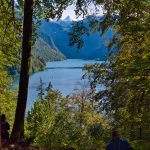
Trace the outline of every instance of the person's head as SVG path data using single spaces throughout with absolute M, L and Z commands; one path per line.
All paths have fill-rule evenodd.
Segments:
M 6 119 L 5 114 L 2 114 L 1 117 L 1 122 L 5 122 Z
M 120 137 L 119 131 L 118 130 L 114 130 L 113 132 L 112 130 L 112 139 L 114 140 L 118 140 Z

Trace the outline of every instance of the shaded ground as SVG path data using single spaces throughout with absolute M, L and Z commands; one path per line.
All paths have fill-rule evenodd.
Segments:
M 0 150 L 76 150 L 73 148 L 49 148 L 51 149 L 47 148 L 37 147 L 27 145 L 23 144 L 25 145 L 3 145 L 2 149 Z
M 9 144 L 9 142 L 5 142 L 7 141 L 3 142 L 2 143 L 2 149 L 0 149 L 1 150 L 76 150 L 73 148 L 47 148 L 39 147 L 31 146 L 31 143 L 28 141 L 24 141 L 14 144 Z

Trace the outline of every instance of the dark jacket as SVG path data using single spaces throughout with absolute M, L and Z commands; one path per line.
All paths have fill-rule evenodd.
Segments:
M 2 140 L 6 140 L 4 139 L 8 140 L 9 138 L 9 134 L 8 130 L 10 129 L 9 123 L 7 122 L 1 122 L 1 132 Z
M 128 142 L 124 140 L 120 139 L 118 140 L 111 140 L 107 145 L 106 150 L 132 150 L 132 149 Z

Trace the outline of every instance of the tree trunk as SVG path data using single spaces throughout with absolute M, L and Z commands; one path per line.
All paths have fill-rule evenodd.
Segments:
M 12 142 L 16 142 L 24 138 L 24 120 L 26 107 L 28 90 L 29 75 L 30 63 L 31 54 L 32 38 L 32 25 L 33 7 L 33 0 L 25 0 L 24 3 L 24 15 L 23 30 L 23 34 L 22 51 L 21 70 L 20 76 L 19 89 L 17 105 L 15 117 L 15 119 L 11 136 L 11 140 Z

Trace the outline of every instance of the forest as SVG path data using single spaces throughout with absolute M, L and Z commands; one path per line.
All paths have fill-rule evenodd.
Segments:
M 111 139 L 111 131 L 119 131 L 122 137 L 128 141 L 133 150 L 150 150 L 150 0 L 55 0 L 0 0 L 0 115 L 5 114 L 10 126 L 9 132 L 10 136 L 9 142 L 3 143 L 2 138 L 2 123 L 0 126 L 0 149 L 4 150 L 11 145 L 19 147 L 15 149 L 39 149 L 41 148 L 59 150 L 63 149 L 82 150 L 109 150 L 107 144 Z M 38 36 L 37 32 L 42 20 L 49 21 L 49 19 L 60 19 L 64 10 L 71 5 L 75 6 L 75 13 L 77 17 L 88 17 L 91 4 L 94 9 L 94 13 L 88 21 L 88 26 L 81 21 L 72 23 L 73 29 L 69 34 L 70 40 L 68 44 L 71 46 L 77 46 L 79 53 L 84 44 L 82 37 L 91 33 L 99 32 L 99 38 L 103 37 L 110 28 L 113 30 L 113 37 L 105 43 L 109 49 L 109 54 L 105 62 L 86 65 L 83 68 L 85 73 L 82 78 L 88 79 L 90 86 L 89 91 L 81 90 L 64 97 L 60 91 L 54 89 L 51 83 L 44 89 L 42 79 L 38 87 L 38 97 L 31 109 L 27 111 L 26 110 L 30 74 L 43 69 L 47 61 L 52 60 L 61 60 L 66 58 L 60 51 L 57 57 L 56 52 L 54 48 L 47 46 Z M 15 74 L 20 76 L 18 88 L 11 88 Z M 103 9 L 103 16 L 99 17 L 99 10 Z M 41 47 L 46 47 L 44 51 L 36 50 Z M 103 90 L 96 90 L 103 84 Z M 112 150 L 125 150 L 120 148 Z

